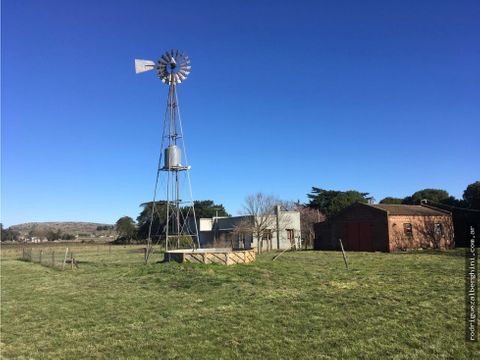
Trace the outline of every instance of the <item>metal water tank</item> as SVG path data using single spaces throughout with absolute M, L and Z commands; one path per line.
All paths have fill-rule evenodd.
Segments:
M 181 150 L 178 146 L 174 145 L 169 145 L 165 150 L 165 168 L 181 167 Z

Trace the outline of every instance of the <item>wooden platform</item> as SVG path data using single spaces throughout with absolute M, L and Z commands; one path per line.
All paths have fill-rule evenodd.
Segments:
M 255 249 L 250 249 L 246 250 L 242 249 L 234 250 L 227 248 L 204 248 L 195 250 L 189 249 L 173 250 L 165 252 L 165 261 L 171 261 L 196 263 L 229 265 L 238 264 L 246 264 L 255 261 L 256 258 L 255 253 Z

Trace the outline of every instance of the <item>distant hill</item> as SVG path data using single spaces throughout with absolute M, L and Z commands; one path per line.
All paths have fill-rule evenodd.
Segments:
M 32 222 L 30 223 L 26 223 L 14 225 L 8 227 L 13 230 L 18 231 L 21 235 L 26 236 L 30 231 L 41 232 L 45 232 L 49 230 L 59 230 L 63 233 L 74 234 L 72 235 L 85 234 L 94 234 L 103 233 L 109 230 L 104 230 L 107 226 L 112 232 L 114 225 L 110 224 L 95 223 L 89 222 Z M 104 229 L 100 230 L 103 226 Z

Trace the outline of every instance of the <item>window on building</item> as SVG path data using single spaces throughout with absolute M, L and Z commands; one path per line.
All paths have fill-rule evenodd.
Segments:
M 293 242 L 294 238 L 294 229 L 286 229 L 287 233 L 287 237 L 290 242 Z
M 443 233 L 443 231 L 442 224 L 438 223 L 435 223 L 434 226 L 434 234 L 437 235 L 442 235 Z
M 412 224 L 410 223 L 405 223 L 403 224 L 404 228 L 404 231 L 405 235 L 409 237 L 413 237 L 413 235 Z

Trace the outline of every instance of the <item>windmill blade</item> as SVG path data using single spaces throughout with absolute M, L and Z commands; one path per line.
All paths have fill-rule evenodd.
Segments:
M 137 74 L 151 70 L 153 70 L 155 67 L 155 62 L 154 62 L 150 60 L 135 59 L 135 71 Z
M 187 79 L 191 69 L 189 57 L 183 52 L 178 49 L 172 49 L 167 51 L 162 55 L 160 56 L 159 60 L 155 62 L 149 60 L 135 59 L 135 67 L 136 73 L 139 73 L 155 69 L 160 80 L 164 83 L 170 85 L 177 83 L 179 84 Z

